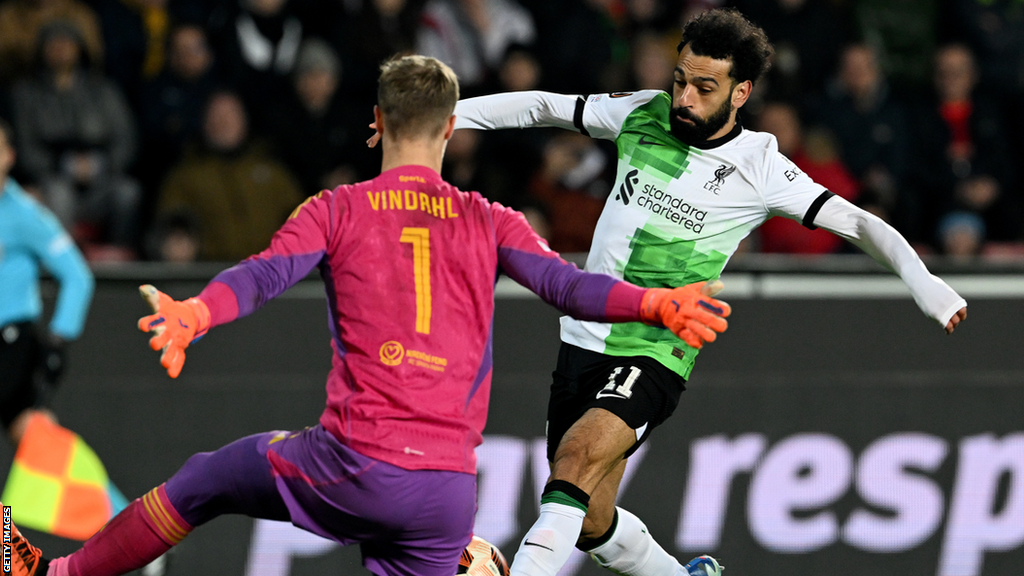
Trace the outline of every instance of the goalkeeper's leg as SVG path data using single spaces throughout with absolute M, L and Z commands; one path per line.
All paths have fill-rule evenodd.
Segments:
M 214 452 L 196 454 L 169 480 L 133 502 L 83 545 L 81 549 L 68 556 L 49 561 L 49 572 L 39 572 L 34 576 L 118 576 L 147 565 L 179 542 L 196 527 L 222 514 L 235 513 L 276 520 L 289 520 L 288 511 L 278 491 L 267 458 L 259 452 L 258 444 L 266 435 L 262 434 L 243 438 Z

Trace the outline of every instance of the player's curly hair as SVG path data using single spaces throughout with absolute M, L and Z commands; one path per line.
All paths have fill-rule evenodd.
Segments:
M 437 59 L 420 55 L 409 55 L 393 58 L 382 64 L 378 87 L 378 105 L 386 119 L 385 129 L 397 137 L 414 137 L 426 135 L 432 136 L 443 130 L 454 109 L 459 96 L 458 80 L 452 69 Z
M 723 60 L 731 59 L 732 65 L 729 76 L 738 82 L 749 81 L 756 83 L 770 68 L 774 50 L 763 30 L 751 22 L 736 9 L 729 8 L 705 11 L 685 24 L 682 33 L 682 38 L 677 47 L 677 52 L 681 52 L 688 43 L 694 54 Z

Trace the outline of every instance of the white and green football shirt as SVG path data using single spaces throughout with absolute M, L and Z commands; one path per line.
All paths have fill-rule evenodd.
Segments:
M 819 186 L 778 151 L 776 139 L 770 134 L 746 130 L 737 125 L 729 134 L 699 147 L 687 146 L 670 134 L 671 98 L 665 91 L 649 91 L 593 95 L 587 98 L 536 91 L 504 93 L 459 101 L 455 110 L 457 128 L 491 129 L 535 127 L 560 127 L 616 142 L 618 153 L 617 178 L 597 225 L 585 269 L 609 274 L 644 287 L 674 287 L 717 278 L 743 238 L 772 215 L 793 218 L 810 227 L 820 226 L 854 243 L 904 280 L 921 310 L 944 326 L 966 302 L 940 279 L 930 273 L 907 242 L 886 223 Z M 615 324 L 581 321 L 562 317 L 562 341 L 596 352 L 620 356 L 642 355 L 653 357 L 687 379 L 698 353 L 667 330 L 638 323 Z
M 739 128 L 704 148 L 689 147 L 670 134 L 671 96 L 658 90 L 632 93 L 600 94 L 579 100 L 574 116 L 577 129 L 593 137 L 614 140 L 619 153 L 616 180 L 597 225 L 586 266 L 589 271 L 606 273 L 644 287 L 675 287 L 718 278 L 740 241 L 773 214 L 803 219 L 819 197 L 828 193 L 778 152 L 775 136 Z M 698 353 L 667 330 L 638 323 L 613 324 L 581 321 L 565 316 L 561 321 L 563 342 L 610 355 L 644 355 L 652 357 L 687 378 Z

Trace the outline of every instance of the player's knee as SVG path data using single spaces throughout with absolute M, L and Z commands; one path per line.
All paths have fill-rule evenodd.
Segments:
M 194 454 L 185 463 L 166 483 L 165 489 L 169 500 L 182 517 L 193 526 L 198 526 L 218 515 L 226 512 L 224 504 L 227 496 L 224 483 L 217 481 L 223 472 L 217 464 L 214 451 Z
M 595 485 L 620 462 L 629 446 L 617 438 L 611 438 L 604 436 L 597 436 L 587 439 L 577 436 L 563 440 L 556 451 L 552 466 L 552 476 L 590 487 L 591 481 Z

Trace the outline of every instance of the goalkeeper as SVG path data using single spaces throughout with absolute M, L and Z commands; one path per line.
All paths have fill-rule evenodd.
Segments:
M 834 232 L 863 249 L 905 281 L 922 311 L 950 333 L 966 318 L 966 302 L 939 278 L 932 276 L 905 240 L 890 226 L 818 185 L 779 152 L 774 136 L 743 129 L 737 119 L 737 110 L 745 104 L 757 79 L 767 70 L 773 50 L 764 33 L 735 10 L 711 10 L 684 25 L 671 95 L 660 90 L 576 96 L 527 91 L 473 98 L 458 103 L 456 128 L 560 127 L 615 142 L 619 157 L 616 181 L 596 227 L 585 270 L 610 274 L 642 286 L 672 286 L 716 279 L 742 239 L 769 217 L 782 216 Z M 561 347 L 548 410 L 548 457 L 552 464 L 551 477 L 542 494 L 540 516 L 524 538 L 511 566 L 512 576 L 555 576 L 575 547 L 591 554 L 601 565 L 625 576 L 716 575 L 722 571 L 716 560 L 704 556 L 682 566 L 656 542 L 638 517 L 614 504 L 627 459 L 675 409 L 698 352 L 659 328 L 635 323 L 615 324 L 563 317 Z
M 327 404 L 318 425 L 298 432 L 272 432 L 243 438 L 216 451 L 192 456 L 172 478 L 135 501 L 72 555 L 47 561 L 14 530 L 14 576 L 112 576 L 143 567 L 211 518 L 231 512 L 288 522 L 344 545 L 360 543 L 365 567 L 378 575 L 452 576 L 471 535 L 476 506 L 475 447 L 480 444 L 490 395 L 494 279 L 500 270 L 566 313 L 583 319 L 606 322 L 643 321 L 659 329 L 665 325 L 696 349 L 725 329 L 729 306 L 713 298 L 703 283 L 681 288 L 643 289 L 606 275 L 582 272 L 550 250 L 521 214 L 445 183 L 438 174 L 446 144 L 453 131 L 458 82 L 449 68 L 431 57 L 409 56 L 382 65 L 375 118 L 383 137 L 382 174 L 373 180 L 322 192 L 300 204 L 273 238 L 268 249 L 217 275 L 197 297 L 178 302 L 148 285 L 140 289 L 155 313 L 140 320 L 139 327 L 154 334 L 150 342 L 172 378 L 182 371 L 187 346 L 212 328 L 251 313 L 317 268 L 325 281 L 334 365 L 327 379 Z

